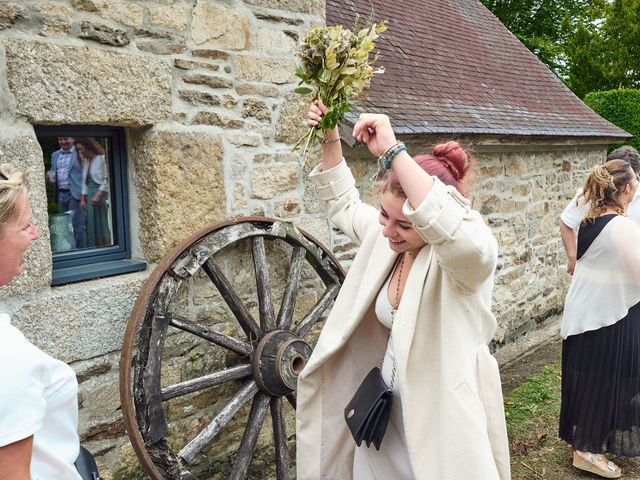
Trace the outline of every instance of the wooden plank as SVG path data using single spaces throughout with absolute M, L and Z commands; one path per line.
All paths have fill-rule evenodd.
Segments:
M 339 266 L 315 243 L 305 237 L 299 229 L 292 224 L 288 224 L 288 229 L 287 233 L 289 238 L 289 243 L 295 243 L 304 247 L 309 255 L 313 258 L 313 266 L 316 272 L 327 286 L 332 284 L 341 283 L 340 278 L 344 277 Z
M 203 264 L 203 268 L 216 287 L 220 292 L 223 298 L 231 310 L 250 342 L 257 340 L 262 337 L 262 332 L 256 322 L 233 289 L 229 281 L 211 258 Z
M 314 306 L 300 323 L 295 330 L 295 333 L 299 335 L 300 338 L 304 337 L 318 320 L 322 314 L 328 307 L 337 295 L 340 289 L 340 284 L 334 284 L 327 288 L 319 301 Z
M 180 451 L 178 454 L 185 462 L 191 463 L 195 457 L 199 454 L 206 445 L 210 443 L 213 439 L 241 408 L 249 402 L 259 390 L 254 380 L 249 380 L 241 389 L 223 408 L 213 420 L 192 440 L 184 447 Z
M 182 280 L 168 273 L 164 275 L 160 281 L 145 315 L 145 319 L 139 335 L 138 348 L 138 354 L 135 358 L 133 391 L 136 408 L 136 416 L 141 435 L 146 442 L 156 442 L 164 438 L 168 429 L 161 399 L 160 375 L 162 360 L 162 353 L 168 320 L 166 313 L 173 297 L 180 287 Z
M 264 237 L 253 237 L 251 240 L 252 252 L 256 281 L 261 327 L 264 333 L 275 330 L 276 326 L 275 314 L 274 313 L 271 287 L 270 285 L 268 267 L 264 241 Z
M 300 274 L 306 254 L 306 250 L 302 247 L 294 247 L 291 258 L 286 288 L 282 299 L 277 321 L 277 328 L 288 330 L 291 326 L 296 302 Z
M 228 381 L 244 378 L 252 374 L 253 368 L 251 364 L 241 365 L 200 377 L 169 386 L 162 389 L 162 400 L 165 401 L 177 397 L 185 395 L 222 384 Z
M 270 397 L 260 391 L 254 399 L 237 455 L 236 462 L 229 476 L 229 480 L 245 480 L 248 475 L 248 470 L 254 453 L 256 448 L 258 437 L 267 413 L 270 401 Z
M 282 406 L 282 399 L 279 397 L 273 397 L 270 402 L 274 441 L 275 449 L 276 471 L 276 480 L 289 480 L 289 454 L 287 442 L 286 426 Z
M 251 346 L 233 337 L 217 332 L 213 329 L 196 323 L 181 316 L 176 314 L 166 314 L 170 319 L 169 324 L 179 329 L 193 334 L 199 337 L 209 341 L 219 346 L 234 352 L 241 356 L 249 356 L 253 350 Z
M 177 275 L 183 278 L 189 277 L 195 274 L 200 267 L 213 255 L 227 246 L 247 238 L 254 236 L 266 235 L 270 237 L 285 239 L 287 232 L 287 225 L 283 222 L 277 221 L 272 224 L 267 224 L 255 222 L 245 222 L 226 226 L 210 234 L 191 247 L 172 264 L 172 271 Z

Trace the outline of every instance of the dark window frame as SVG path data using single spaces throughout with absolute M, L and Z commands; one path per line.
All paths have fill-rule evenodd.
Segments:
M 61 125 L 57 126 L 34 126 L 36 138 L 65 136 L 74 137 L 100 137 L 109 139 L 111 150 L 109 169 L 113 215 L 113 245 L 52 254 L 52 285 L 57 285 L 108 276 L 144 270 L 147 266 L 146 262 L 132 259 L 130 217 L 129 210 L 128 161 L 125 132 L 123 128 L 104 126 L 74 125 Z

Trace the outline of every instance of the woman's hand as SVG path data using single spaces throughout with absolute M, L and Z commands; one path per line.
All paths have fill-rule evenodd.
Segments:
M 325 106 L 321 100 L 315 100 L 311 106 L 308 112 L 308 116 L 307 123 L 309 127 L 313 128 L 320 124 L 324 115 L 330 110 Z M 324 138 L 327 139 L 335 138 L 340 135 L 337 127 L 332 130 L 328 130 L 324 132 Z
M 99 190 L 97 191 L 96 191 L 92 198 L 92 204 L 93 206 L 97 206 L 99 204 L 101 197 L 101 191 Z
M 396 143 L 396 138 L 390 123 L 389 119 L 386 115 L 380 114 L 362 113 L 359 118 L 353 129 L 353 136 L 359 141 L 366 143 L 371 153 L 376 156 L 382 155 L 385 151 Z
M 308 114 L 308 118 L 307 123 L 309 127 L 314 127 L 318 125 L 322 120 L 323 116 L 328 112 L 328 108 L 323 104 L 321 100 L 315 100 L 309 109 Z

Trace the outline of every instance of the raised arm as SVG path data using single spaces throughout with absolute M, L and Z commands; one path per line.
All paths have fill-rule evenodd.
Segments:
M 326 171 L 338 165 L 342 161 L 343 157 L 338 126 L 332 130 L 325 131 L 322 143 L 322 159 L 321 170 Z M 329 109 L 319 100 L 315 100 L 308 113 L 308 118 L 307 122 L 310 127 L 315 127 L 321 122 L 322 118 Z
M 392 158 L 390 166 L 407 197 L 403 212 L 412 223 L 414 228 L 433 249 L 442 268 L 462 291 L 471 292 L 480 288 L 484 281 L 492 275 L 497 261 L 497 243 L 490 230 L 485 224 L 478 212 L 471 210 L 469 202 L 453 187 L 448 187 L 422 169 L 407 152 L 402 151 Z M 370 114 L 362 114 L 354 129 L 356 139 L 367 143 L 370 152 L 377 156 L 382 155 L 397 143 L 395 136 L 388 118 L 384 115 Z
M 418 165 L 407 152 L 401 151 L 392 161 L 391 168 L 396 175 L 412 207 L 415 208 L 420 205 L 429 193 L 433 185 L 434 179 Z M 371 153 L 378 157 L 382 155 L 397 142 L 388 117 L 380 114 L 361 114 L 354 128 L 353 135 L 359 141 L 366 143 Z
M 338 128 L 324 132 L 324 140 L 322 144 L 322 160 L 320 166 L 315 168 L 311 173 L 309 179 L 316 186 L 319 198 L 328 204 L 328 215 L 331 222 L 345 234 L 357 243 L 361 243 L 369 229 L 377 224 L 378 210 L 360 200 L 355 180 L 343 157 Z M 307 122 L 310 127 L 314 127 L 319 124 L 327 109 L 321 101 L 316 100 L 309 109 Z

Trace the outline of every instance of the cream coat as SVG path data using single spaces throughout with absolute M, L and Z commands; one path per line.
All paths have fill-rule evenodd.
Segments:
M 491 294 L 497 255 L 497 243 L 480 216 L 458 192 L 437 180 L 427 198 L 414 212 L 406 202 L 404 212 L 427 243 L 414 260 L 394 323 L 394 351 L 397 363 L 397 381 L 400 388 L 407 444 L 412 469 L 417 480 L 510 480 L 509 454 L 498 367 L 487 346 L 495 331 L 496 321 L 490 310 Z M 343 163 L 325 172 L 313 171 L 310 178 L 322 199 L 328 202 L 329 217 L 336 226 L 361 245 L 324 327 L 311 358 L 298 380 L 297 441 L 297 479 L 351 480 L 355 445 L 343 417 L 343 410 L 367 372 L 383 358 L 389 332 L 377 321 L 373 309 L 374 300 L 397 256 L 389 247 L 378 220 L 378 210 L 361 202 L 350 169 Z

